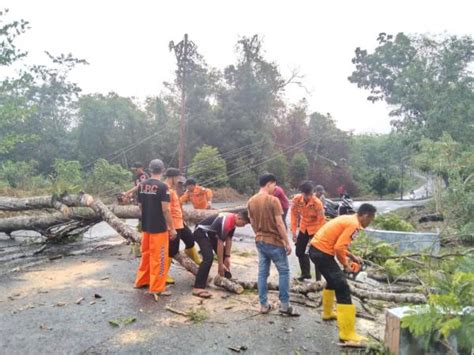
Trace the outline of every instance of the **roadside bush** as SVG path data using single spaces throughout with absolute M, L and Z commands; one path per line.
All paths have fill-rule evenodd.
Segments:
M 230 183 L 231 187 L 238 191 L 240 193 L 249 195 L 255 192 L 258 187 L 257 175 L 253 171 L 249 170 L 246 170 L 241 173 L 230 177 Z
M 401 231 L 410 232 L 415 230 L 413 225 L 406 221 L 401 219 L 399 215 L 393 214 L 381 214 L 376 217 L 372 225 L 375 228 L 386 230 L 397 231 Z
M 193 159 L 188 171 L 188 176 L 191 176 L 197 179 L 198 183 L 207 183 L 204 185 L 215 186 L 224 186 L 228 181 L 226 164 L 225 160 L 221 157 L 217 148 L 206 145 L 203 145 L 197 152 Z
M 106 159 L 98 159 L 96 162 L 92 171 L 89 175 L 86 181 L 86 190 L 92 194 L 101 195 L 108 195 L 122 191 L 127 190 L 131 187 L 132 173 L 117 164 L 110 164 Z
M 49 176 L 53 186 L 53 193 L 60 194 L 66 192 L 72 193 L 76 193 L 80 191 L 84 188 L 84 183 L 83 178 L 82 167 L 79 161 L 69 161 L 61 159 L 55 159 L 53 166 L 53 173 Z
M 30 189 L 31 178 L 36 175 L 37 171 L 38 164 L 35 160 L 25 161 L 19 161 L 15 162 L 13 161 L 7 160 L 2 162 L 0 166 L 0 179 L 6 183 L 13 188 Z
M 428 295 L 428 305 L 412 307 L 410 314 L 402 318 L 402 327 L 408 328 L 414 336 L 421 339 L 427 351 L 431 343 L 438 342 L 446 346 L 447 353 L 471 353 L 473 345 L 472 334 L 474 334 L 474 316 L 468 309 L 474 305 L 474 275 L 472 271 L 474 266 L 474 258 L 470 256 L 452 258 L 442 262 L 437 268 L 432 280 L 431 289 L 436 291 Z M 450 342 L 453 336 L 456 340 L 454 344 Z M 453 349 L 452 345 L 458 348 Z

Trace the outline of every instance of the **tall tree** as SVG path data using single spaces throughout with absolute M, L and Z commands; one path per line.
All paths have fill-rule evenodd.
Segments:
M 472 118 L 474 114 L 474 98 L 472 68 L 474 53 L 474 46 L 472 36 L 446 36 L 439 39 L 425 36 L 409 36 L 399 32 L 396 36 L 380 33 L 377 39 L 378 45 L 372 53 L 357 47 L 353 61 L 356 68 L 348 80 L 362 88 L 370 90 L 369 101 L 385 100 L 393 108 L 390 114 L 393 118 L 392 125 L 398 130 L 410 134 L 415 141 L 423 137 L 439 139 L 445 131 L 459 142 L 472 142 L 474 138 L 474 128 L 472 124 Z
M 82 96 L 79 102 L 79 108 L 77 133 L 78 139 L 78 150 L 82 161 L 91 165 L 97 158 L 107 158 L 112 162 L 119 162 L 125 165 L 129 165 L 134 161 L 145 161 L 156 157 L 154 149 L 157 145 L 162 147 L 164 130 L 161 131 L 157 121 L 142 110 L 129 98 L 121 97 L 114 93 L 110 93 L 106 96 L 99 94 Z M 164 156 L 163 152 L 159 152 L 162 160 L 170 157 Z M 175 146 L 170 149 L 174 151 Z M 149 105 L 154 105 L 149 101 Z
M 310 168 L 309 177 L 317 183 L 322 184 L 331 195 L 335 195 L 337 190 L 338 186 L 344 185 L 349 193 L 356 194 L 358 190 L 353 181 L 348 166 L 350 133 L 341 130 L 336 126 L 335 121 L 329 113 L 325 115 L 315 112 L 310 115 L 308 127 L 309 140 L 305 150 L 310 162 Z
M 38 138 L 34 140 L 28 140 L 16 147 L 12 157 L 16 159 L 21 159 L 26 155 L 39 162 L 39 171 L 46 172 L 51 170 L 55 158 L 61 157 L 67 159 L 73 159 L 75 144 L 70 133 L 75 123 L 75 116 L 77 109 L 77 100 L 81 90 L 78 85 L 69 80 L 69 74 L 78 64 L 88 64 L 85 60 L 74 58 L 72 54 L 55 56 L 45 52 L 51 62 L 50 66 L 40 65 L 34 65 L 28 68 L 29 78 L 28 86 L 24 91 L 24 96 L 27 101 L 28 106 L 32 108 L 29 113 L 26 121 L 22 124 L 21 129 L 25 134 L 33 135 Z
M 20 128 L 27 119 L 31 109 L 24 96 L 25 91 L 31 80 L 31 76 L 23 72 L 14 78 L 5 78 L 1 80 L 0 85 L 0 155 L 5 155 L 15 148 L 16 145 L 34 137 L 25 133 Z M 16 37 L 24 33 L 28 27 L 28 22 L 21 20 L 7 21 L 8 9 L 0 11 L 0 69 L 10 66 L 28 54 L 20 50 L 15 43 Z

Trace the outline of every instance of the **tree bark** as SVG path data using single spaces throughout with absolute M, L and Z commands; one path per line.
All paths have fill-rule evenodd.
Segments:
M 358 297 L 362 299 L 370 299 L 388 301 L 388 302 L 403 303 L 422 304 L 427 302 L 425 295 L 420 294 L 402 294 L 392 293 L 380 292 L 376 290 L 364 290 L 360 288 L 357 288 L 350 284 L 350 289 L 353 294 Z
M 80 198 L 80 202 L 83 206 L 92 208 L 97 214 L 113 228 L 123 237 L 129 241 L 135 243 L 140 243 L 140 236 L 138 232 L 134 229 L 125 223 L 114 214 L 100 199 L 95 199 L 90 195 L 85 194 Z
M 306 295 L 307 294 L 313 292 L 321 291 L 325 287 L 326 283 L 323 281 L 319 281 L 306 284 L 302 284 L 292 285 L 290 288 L 290 292 L 302 294 Z M 239 283 L 244 289 L 253 290 L 257 290 L 258 286 L 257 282 L 239 281 Z M 279 290 L 278 284 L 273 283 L 269 281 L 267 284 L 268 290 Z
M 52 201 L 52 196 L 48 195 L 49 196 L 39 196 L 23 198 L 0 197 L 0 211 L 21 211 L 35 209 L 53 208 Z
M 359 298 L 365 299 L 381 300 L 398 303 L 410 303 L 417 304 L 426 303 L 426 297 L 421 294 L 404 294 L 384 292 L 380 292 L 376 289 L 372 290 L 367 290 L 355 287 L 350 283 L 350 288 L 353 295 Z M 325 287 L 326 283 L 323 281 L 319 281 L 306 284 L 299 285 L 294 285 L 290 287 L 290 292 L 302 294 L 306 294 L 313 292 L 321 291 Z M 239 284 L 243 286 L 244 289 L 254 290 L 258 289 L 257 282 L 239 281 Z M 278 285 L 272 283 L 268 283 L 268 290 L 278 290 Z
M 244 292 L 244 288 L 238 283 L 228 279 L 219 275 L 216 275 L 214 279 L 214 285 L 224 288 L 227 290 L 237 294 L 241 294 Z
M 32 216 L 26 216 L 12 217 L 0 219 L 0 232 L 9 233 L 19 230 L 32 230 L 42 233 L 50 227 L 63 224 L 75 220 L 87 221 L 93 224 L 100 222 L 101 218 L 92 209 L 77 207 L 75 208 L 70 208 L 68 214 L 57 212 L 48 214 L 44 213 Z
M 356 282 L 350 282 L 350 285 L 353 287 L 364 290 L 370 292 L 374 290 L 375 289 L 381 292 L 390 293 L 417 293 L 421 292 L 420 286 L 412 286 L 414 287 L 407 286 L 403 286 L 391 285 L 387 286 L 385 285 L 375 286 L 375 287 L 367 284 Z
M 198 271 L 198 265 L 191 259 L 185 254 L 183 252 L 179 252 L 172 258 L 175 260 L 181 265 L 188 271 L 192 273 L 192 274 L 196 276 Z
M 394 281 L 394 279 L 386 274 L 374 272 L 368 272 L 367 275 L 370 278 L 374 279 L 374 280 L 387 283 L 389 281 Z M 415 284 L 420 284 L 420 281 L 414 277 L 406 276 L 401 276 L 396 278 L 398 282 L 410 283 Z

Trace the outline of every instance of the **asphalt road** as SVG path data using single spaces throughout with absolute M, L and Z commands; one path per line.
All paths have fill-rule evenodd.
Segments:
M 338 354 L 336 325 L 321 322 L 319 310 L 300 306 L 302 316 L 298 319 L 285 318 L 275 314 L 266 317 L 258 315 L 258 297 L 253 293 L 235 297 L 213 288 L 214 298 L 201 304 L 199 299 L 190 295 L 193 277 L 177 265 L 171 270 L 178 283 L 172 290 L 173 295 L 156 302 L 142 290 L 136 290 L 131 287 L 138 260 L 129 255 L 129 248 L 106 223 L 100 223 L 85 234 L 83 240 L 50 248 L 36 256 L 30 255 L 38 246 L 30 242 L 31 237 L 18 235 L 16 240 L 0 237 L 0 354 L 82 354 L 127 353 L 226 354 L 233 353 L 228 347 L 246 346 L 248 354 L 292 353 Z M 244 258 L 233 257 L 233 271 L 241 279 L 256 280 L 257 263 L 253 235 L 250 226 L 237 229 L 234 249 L 249 252 L 251 256 Z M 209 317 L 200 323 L 191 322 L 185 317 L 166 311 L 167 306 L 186 312 L 192 309 L 202 308 Z M 383 213 L 402 207 L 417 205 L 424 201 L 370 201 Z M 112 327 L 108 320 L 123 320 L 131 317 L 135 319 L 134 323 Z M 293 253 L 290 258 L 292 277 L 298 276 L 297 260 Z M 60 254 L 73 256 L 52 261 L 48 260 Z M 8 259 L 23 253 L 24 258 L 13 260 Z M 271 300 L 277 302 L 277 294 L 271 294 Z M 85 255 L 74 256 L 83 251 Z M 274 269 L 271 277 L 276 278 Z

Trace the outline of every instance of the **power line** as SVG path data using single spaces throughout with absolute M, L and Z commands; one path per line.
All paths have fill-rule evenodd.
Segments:
M 255 150 L 258 146 L 263 145 L 264 142 L 265 144 L 265 139 L 261 140 L 261 141 L 246 145 L 242 147 L 235 148 L 231 150 L 221 154 L 221 153 L 217 156 L 227 161 L 228 157 L 234 156 L 247 150 L 248 148 L 251 151 Z M 198 166 L 203 165 L 208 162 L 216 158 L 214 157 L 210 157 L 200 161 L 189 164 L 183 168 L 187 169 Z
M 156 136 L 164 131 L 164 129 L 162 129 L 152 134 L 137 142 L 135 142 L 123 148 L 121 148 L 110 154 L 106 157 L 102 159 L 104 159 L 108 161 L 113 161 L 119 157 L 119 156 L 128 152 L 134 149 L 142 144 L 147 141 Z M 92 161 L 91 161 L 85 165 L 84 164 L 84 168 L 87 168 L 91 166 L 101 158 L 98 158 Z
M 305 139 L 274 154 L 269 157 L 261 159 L 254 163 L 248 166 L 239 167 L 235 169 L 226 175 L 227 177 L 231 177 L 247 170 L 249 170 L 264 164 L 270 161 L 275 159 L 279 156 L 297 149 L 303 147 L 311 137 Z M 208 186 L 217 182 L 223 179 L 225 177 L 215 177 L 217 178 L 212 178 L 205 181 L 200 184 L 203 186 Z

